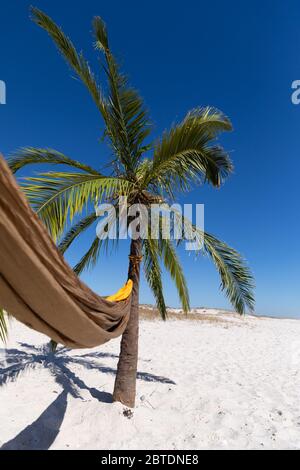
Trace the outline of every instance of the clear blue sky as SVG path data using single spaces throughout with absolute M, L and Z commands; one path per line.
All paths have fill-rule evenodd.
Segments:
M 84 87 L 76 81 L 46 34 L 29 20 L 29 6 L 31 2 L 52 16 L 72 38 L 78 48 L 83 49 L 91 64 L 101 74 L 92 46 L 91 21 L 94 15 L 101 15 L 107 23 L 114 52 L 122 62 L 132 84 L 138 88 L 145 100 L 155 124 L 154 135 L 158 135 L 192 108 L 201 105 L 215 105 L 230 117 L 234 126 L 234 132 L 222 138 L 222 143 L 231 153 L 235 166 L 235 173 L 219 191 L 203 187 L 187 196 L 183 202 L 205 203 L 206 229 L 239 250 L 248 260 L 256 279 L 257 312 L 262 314 L 300 317 L 299 186 L 300 160 L 300 106 L 291 105 L 291 82 L 300 78 L 300 1 L 263 0 L 247 2 L 234 0 L 196 1 L 105 1 L 11 0 L 1 3 L 0 79 L 7 83 L 7 106 L 0 106 L 0 151 L 7 155 L 20 146 L 51 147 L 100 167 L 108 154 L 99 141 L 102 125 L 97 112 Z M 219 280 L 211 261 L 201 258 L 197 261 L 180 252 L 190 289 L 192 306 L 229 307 L 225 297 L 218 292 Z M 127 273 L 127 247 L 122 246 L 118 257 L 102 257 L 97 268 L 82 277 L 94 289 L 104 294 L 114 291 L 123 283 Z M 89 233 L 68 255 L 71 265 L 77 260 L 93 234 Z M 178 306 L 177 294 L 166 276 L 165 289 L 167 304 Z M 153 302 L 151 294 L 143 281 L 141 295 L 141 302 Z

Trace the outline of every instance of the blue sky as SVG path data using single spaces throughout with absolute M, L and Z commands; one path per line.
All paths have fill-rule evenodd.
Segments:
M 29 20 L 29 7 L 32 3 L 52 16 L 85 54 L 101 79 L 102 73 L 92 47 L 91 20 L 94 15 L 101 15 L 107 23 L 113 49 L 131 82 L 142 94 L 155 124 L 153 136 L 158 136 L 173 123 L 183 118 L 187 110 L 200 105 L 212 105 L 222 110 L 233 122 L 234 132 L 221 138 L 222 144 L 230 151 L 236 171 L 219 191 L 203 186 L 181 200 L 190 203 L 204 203 L 206 229 L 239 250 L 249 262 L 256 280 L 256 311 L 261 314 L 300 317 L 299 277 L 300 265 L 299 234 L 300 107 L 291 103 L 291 82 L 300 78 L 300 3 L 293 0 L 286 2 L 271 0 L 244 2 L 230 0 L 200 1 L 115 1 L 105 2 L 90 0 L 72 2 L 52 0 L 11 0 L 1 4 L 0 78 L 7 84 L 7 104 L 0 107 L 0 151 L 6 155 L 21 146 L 53 147 L 76 159 L 81 159 L 101 168 L 109 153 L 100 142 L 102 124 L 97 112 L 84 87 L 72 78 L 72 74 L 45 33 Z M 210 261 L 204 258 L 196 260 L 180 252 L 190 290 L 192 306 L 228 307 L 227 299 L 219 292 L 219 278 Z M 115 290 L 123 283 L 127 273 L 127 246 L 121 245 L 119 254 L 101 258 L 98 266 L 92 272 L 84 274 L 83 278 L 95 291 L 106 294 Z M 67 257 L 71 265 L 77 261 L 93 234 L 89 232 Z M 165 289 L 167 304 L 178 306 L 176 291 L 165 274 Z M 142 281 L 141 302 L 153 302 L 152 295 Z

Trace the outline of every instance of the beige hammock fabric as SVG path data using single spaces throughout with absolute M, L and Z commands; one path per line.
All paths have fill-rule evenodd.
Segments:
M 117 302 L 107 300 L 98 296 L 79 280 L 57 249 L 46 229 L 32 210 L 18 186 L 4 159 L 0 153 L 0 307 L 7 311 L 21 322 L 60 343 L 72 348 L 90 348 L 104 343 L 122 334 L 126 326 L 130 314 L 131 294 L 125 299 Z

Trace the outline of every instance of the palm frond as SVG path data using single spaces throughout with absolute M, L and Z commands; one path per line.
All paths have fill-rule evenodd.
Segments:
M 2 386 L 10 382 L 15 382 L 19 377 L 28 372 L 36 369 L 42 366 L 42 362 L 35 362 L 34 360 L 30 360 L 26 362 L 22 360 L 21 362 L 19 361 L 18 363 L 8 367 L 5 369 L 1 370 L 0 381 L 0 386 Z
M 221 289 L 225 291 L 228 298 L 238 313 L 243 314 L 247 308 L 252 312 L 254 308 L 254 295 L 253 291 L 254 287 L 254 279 L 245 261 L 238 252 L 213 236 L 205 232 L 204 237 L 204 247 L 205 251 L 212 259 L 221 277 Z
M 161 276 L 161 270 L 159 262 L 158 251 L 158 244 L 156 240 L 150 238 L 143 241 L 144 270 L 145 277 L 150 288 L 153 293 L 156 303 L 158 309 L 160 313 L 162 318 L 165 320 L 167 316 L 167 311 L 163 293 L 163 288 Z
M 11 155 L 7 162 L 12 172 L 14 173 L 26 166 L 30 164 L 61 164 L 73 167 L 84 171 L 91 174 L 98 175 L 102 175 L 98 171 L 89 166 L 78 161 L 74 160 L 55 150 L 51 149 L 46 149 L 27 147 L 28 148 L 23 148 Z
M 109 53 L 109 43 L 106 25 L 102 18 L 98 16 L 94 18 L 93 23 L 94 31 L 96 38 L 96 48 L 103 51 L 105 53 Z
M 145 139 L 150 133 L 149 118 L 143 102 L 137 91 L 130 87 L 128 85 L 126 76 L 122 74 L 116 61 L 110 50 L 107 32 L 105 24 L 100 17 L 95 17 L 93 22 L 96 39 L 96 48 L 104 53 L 106 61 L 106 67 L 105 67 L 109 85 L 109 92 L 108 105 L 107 109 L 109 116 L 107 123 L 107 132 L 110 138 L 115 152 L 128 172 L 133 172 L 142 154 L 145 150 L 143 143 Z
M 119 230 L 119 225 L 116 223 L 115 214 L 118 218 L 119 209 L 115 204 L 114 208 L 115 212 L 112 211 L 102 224 L 100 228 L 97 226 L 97 236 L 94 240 L 90 247 L 73 269 L 78 276 L 85 270 L 93 268 L 96 264 L 98 260 L 100 253 L 101 249 L 105 249 L 106 253 L 110 244 L 111 249 L 118 247 L 119 237 L 118 238 Z M 108 231 L 114 225 L 116 231 L 116 235 L 115 239 L 111 239 L 107 236 L 103 236 L 102 230 Z M 93 214 L 89 217 L 92 217 L 97 217 L 97 214 Z M 88 217 L 86 221 L 88 224 Z
M 68 173 L 64 172 L 58 173 L 51 172 L 47 173 L 41 173 L 37 177 L 25 178 L 25 182 L 22 187 L 29 201 L 47 228 L 54 240 L 61 236 L 64 230 L 68 217 L 72 221 L 74 216 L 81 213 L 84 207 L 87 207 L 89 202 L 96 204 L 100 203 L 104 200 L 110 198 L 116 194 L 120 194 L 126 196 L 130 191 L 134 189 L 134 184 L 125 179 L 78 173 Z
M 59 251 L 63 254 L 65 253 L 65 252 L 75 240 L 78 237 L 97 220 L 97 214 L 93 213 L 83 218 L 78 222 L 65 234 L 63 238 L 60 242 L 58 246 Z
M 178 246 L 183 240 L 194 240 L 196 248 L 196 255 L 202 253 L 207 254 L 211 258 L 219 273 L 221 280 L 221 290 L 225 292 L 227 297 L 238 313 L 243 314 L 247 308 L 252 312 L 254 308 L 254 280 L 250 270 L 245 261 L 237 251 L 215 237 L 197 227 L 187 218 L 173 208 L 173 212 L 175 219 L 175 224 L 179 225 L 184 227 L 183 237 L 177 241 Z
M 89 269 L 93 267 L 94 267 L 98 260 L 100 253 L 101 248 L 103 245 L 103 240 L 101 240 L 97 237 L 96 237 L 90 247 L 73 269 L 76 274 L 79 275 L 85 270 Z
M 36 8 L 31 8 L 32 16 L 33 21 L 48 33 L 67 62 L 81 79 L 88 89 L 103 117 L 106 121 L 106 103 L 101 91 L 96 81 L 95 77 L 82 53 L 77 52 L 72 42 L 64 33 L 61 28 L 57 26 L 51 18 L 40 10 Z
M 161 238 L 159 241 L 159 250 L 165 267 L 170 274 L 171 278 L 174 280 L 184 313 L 188 313 L 190 309 L 189 293 L 187 285 L 182 268 L 174 247 L 171 240 Z
M 229 157 L 223 149 L 215 144 L 216 138 L 220 132 L 231 130 L 231 125 L 229 120 L 220 112 L 212 108 L 206 108 L 193 111 L 188 114 L 181 124 L 174 127 L 169 131 L 165 132 L 160 142 L 157 143 L 154 154 L 153 166 L 144 183 L 147 185 L 153 182 L 159 187 L 165 189 L 173 198 L 173 188 L 177 187 L 182 190 L 189 190 L 192 183 L 201 183 L 206 182 L 218 187 L 221 183 L 232 171 L 233 167 Z

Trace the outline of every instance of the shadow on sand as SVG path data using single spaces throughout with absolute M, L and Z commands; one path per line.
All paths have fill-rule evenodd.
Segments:
M 38 419 L 28 426 L 14 438 L 6 443 L 1 448 L 1 450 L 44 450 L 49 449 L 59 433 L 67 407 L 67 392 L 63 391 L 50 405 L 40 416 Z
M 14 438 L 3 445 L 0 450 L 47 450 L 52 445 L 58 434 L 66 412 L 68 395 L 81 400 L 80 390 L 87 390 L 94 399 L 104 403 L 112 403 L 112 395 L 108 393 L 89 386 L 68 367 L 76 364 L 90 370 L 96 370 L 101 373 L 116 375 L 116 369 L 102 365 L 98 360 L 105 358 L 117 358 L 118 356 L 112 354 L 96 352 L 70 356 L 68 348 L 60 347 L 55 354 L 49 351 L 49 346 L 38 347 L 24 343 L 19 343 L 22 349 L 0 349 L 0 356 L 4 357 L 0 362 L 0 386 L 16 380 L 21 375 L 28 371 L 40 368 L 46 368 L 63 390 L 60 394 L 40 416 L 37 420 L 28 426 Z M 155 382 L 175 385 L 175 382 L 168 378 L 151 374 L 147 372 L 138 372 L 137 379 L 149 382 Z

